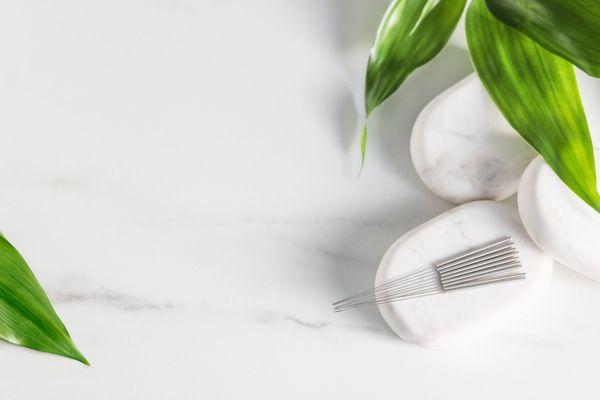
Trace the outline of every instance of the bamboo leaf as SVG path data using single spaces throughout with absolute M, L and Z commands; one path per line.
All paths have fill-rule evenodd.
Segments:
M 600 1 L 596 0 L 487 0 L 488 8 L 498 19 L 524 33 L 548 50 L 566 59 L 592 76 L 600 77 Z
M 9 342 L 41 351 L 65 356 L 89 365 L 84 356 L 78 351 L 65 327 L 54 310 L 48 298 L 25 261 L 16 249 L 0 233 L 0 338 Z
M 371 50 L 366 73 L 365 108 L 367 119 L 372 111 L 396 91 L 412 71 L 425 64 L 441 51 L 449 39 L 463 11 L 466 0 L 394 0 L 388 8 L 379 26 L 374 45 Z M 367 131 L 363 128 L 361 140 L 363 160 L 366 146 Z
M 467 13 L 466 26 L 468 46 L 476 70 L 489 94 L 513 128 L 541 155 L 568 187 L 592 207 L 600 212 L 600 197 L 598 193 L 592 143 L 578 89 L 573 66 L 563 59 L 547 51 L 527 36 L 497 20 L 487 8 L 484 0 L 473 0 Z

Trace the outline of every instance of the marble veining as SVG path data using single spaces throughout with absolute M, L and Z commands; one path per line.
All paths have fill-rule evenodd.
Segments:
M 161 311 L 175 309 L 179 307 L 170 302 L 157 302 L 147 299 L 140 299 L 133 296 L 105 288 L 98 291 L 89 290 L 78 292 L 52 293 L 51 297 L 53 302 L 66 303 L 99 303 L 109 307 L 125 311 L 139 311 L 152 310 Z
M 437 195 L 447 200 L 457 203 L 483 199 L 502 200 L 515 193 L 523 170 L 534 156 L 534 152 L 508 124 L 487 95 L 483 86 L 475 74 L 471 74 L 436 97 L 420 112 L 411 135 L 411 156 L 415 169 L 427 187 Z
M 408 149 L 411 128 L 421 109 L 438 94 L 473 71 L 466 50 L 450 45 L 428 65 L 417 70 L 372 118 L 366 166 L 357 180 L 360 158 L 356 119 L 366 54 L 389 0 L 223 1 L 35 1 L 3 3 L 0 15 L 3 61 L 0 65 L 0 229 L 25 256 L 79 348 L 92 363 L 91 369 L 62 358 L 0 343 L 1 398 L 9 400 L 133 399 L 337 399 L 394 398 L 401 386 L 405 397 L 413 399 L 450 398 L 504 400 L 518 393 L 524 398 L 558 399 L 596 397 L 599 320 L 595 317 L 600 291 L 590 280 L 558 267 L 548 299 L 529 317 L 460 352 L 430 352 L 404 342 L 391 331 L 374 308 L 333 315 L 330 303 L 371 285 L 385 250 L 403 234 L 453 206 L 432 194 L 412 168 Z M 457 139 L 467 144 L 479 131 Z

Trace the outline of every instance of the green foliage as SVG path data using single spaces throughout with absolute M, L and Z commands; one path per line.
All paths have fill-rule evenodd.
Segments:
M 600 200 L 596 187 L 597 183 L 592 143 L 578 89 L 573 66 L 565 60 L 549 52 L 525 35 L 497 20 L 487 8 L 484 0 L 473 0 L 467 13 L 466 28 L 469 51 L 474 65 L 481 80 L 500 111 L 517 132 L 536 150 L 571 189 L 592 207 L 600 212 Z
M 60 355 L 68 357 L 89 365 L 84 356 L 78 351 L 65 327 L 54 310 L 48 298 L 25 261 L 16 249 L 0 233 L 0 338 L 9 342 L 37 350 Z
M 569 188 L 588 204 L 600 212 L 600 197 L 598 193 L 593 148 L 572 64 L 576 65 L 593 76 L 600 76 L 600 0 L 473 0 L 467 14 L 466 27 L 469 50 L 475 69 L 491 97 L 509 123 L 545 160 Z M 413 70 L 431 60 L 446 44 L 465 6 L 465 0 L 395 0 L 390 5 L 381 23 L 368 62 L 366 80 L 365 104 L 367 119 L 375 108 L 395 92 Z M 361 150 L 364 165 L 367 131 L 364 124 L 361 139 Z
M 380 24 L 375 41 L 371 51 L 367 66 L 365 96 L 365 108 L 367 119 L 371 112 L 398 89 L 410 73 L 420 66 L 424 65 L 440 52 L 449 39 L 463 11 L 466 0 L 394 0 L 387 10 Z M 361 146 L 363 161 L 365 156 L 367 131 L 365 126 L 362 131 Z
M 487 0 L 488 9 L 501 21 L 517 29 L 551 52 L 564 58 L 592 76 L 600 77 L 600 1 L 596 0 Z

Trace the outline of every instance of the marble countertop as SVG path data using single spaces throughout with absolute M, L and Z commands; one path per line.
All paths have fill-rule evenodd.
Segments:
M 6 344 L 0 344 L 1 399 L 213 399 L 404 398 L 417 399 L 598 398 L 597 366 L 600 353 L 599 285 L 558 265 L 548 298 L 527 318 L 463 350 L 435 352 L 408 345 L 394 335 L 374 309 L 333 315 L 329 303 L 371 284 L 382 253 L 402 233 L 453 206 L 433 196 L 419 180 L 409 161 L 408 136 L 417 114 L 432 97 L 472 71 L 466 51 L 450 45 L 434 62 L 418 71 L 372 120 L 366 169 L 357 180 L 359 161 L 355 108 L 362 66 L 385 0 L 225 1 L 62 0 L 2 3 L 0 15 L 0 37 L 3 59 L 0 65 L 0 229 L 26 257 L 91 366 Z

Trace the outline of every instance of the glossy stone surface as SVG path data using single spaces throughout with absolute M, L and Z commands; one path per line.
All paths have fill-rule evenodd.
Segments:
M 481 199 L 502 200 L 515 193 L 522 173 L 531 160 L 535 157 L 535 153 L 530 147 L 509 125 L 493 103 L 476 75 L 472 74 L 435 98 L 423 109 L 414 126 L 411 137 L 411 155 L 414 167 L 424 183 L 434 194 L 451 202 L 460 203 Z
M 563 264 L 595 280 L 600 282 L 600 253 L 598 249 L 600 237 L 600 214 L 589 206 L 567 187 L 547 164 L 540 158 L 536 158 L 526 170 L 521 181 L 518 197 L 519 212 L 524 225 L 528 233 L 541 249 Z M 599 166 L 600 151 L 596 150 L 597 171 Z
M 380 312 L 390 327 L 405 340 L 425 347 L 438 348 L 463 345 L 505 326 L 527 310 L 548 285 L 553 269 L 552 259 L 541 252 L 531 240 L 521 225 L 516 209 L 510 205 L 489 201 L 477 201 L 459 206 L 415 228 L 396 241 L 386 253 L 379 268 L 376 279 L 376 286 L 394 278 L 440 262 L 453 256 L 506 236 L 512 236 L 520 253 L 523 267 L 527 274 L 526 280 L 435 295 L 380 305 Z

